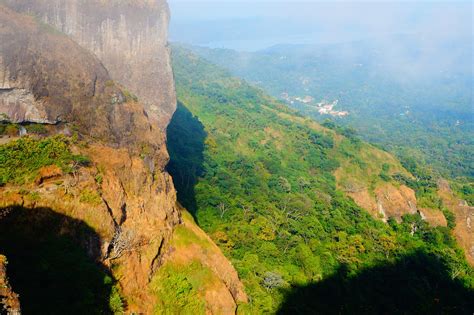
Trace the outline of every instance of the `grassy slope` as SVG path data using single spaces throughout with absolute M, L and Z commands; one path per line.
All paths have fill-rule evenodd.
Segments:
M 344 266 L 346 277 L 353 277 L 369 268 L 398 260 L 419 250 L 441 262 L 444 270 L 436 270 L 440 274 L 453 272 L 454 265 L 461 266 L 462 276 L 455 279 L 468 287 L 473 287 L 472 272 L 446 228 L 430 228 L 416 216 L 407 216 L 402 224 L 391 222 L 387 225 L 375 220 L 336 189 L 334 171 L 343 163 L 364 163 L 371 174 L 380 174 L 384 164 L 389 164 L 389 170 L 407 173 L 394 158 L 387 158 L 387 154 L 352 137 L 345 137 L 299 116 L 270 97 L 183 49 L 175 47 L 173 55 L 178 96 L 181 103 L 169 128 L 169 149 L 172 160 L 170 166 L 182 202 L 194 211 L 199 224 L 221 247 L 232 260 L 245 284 L 251 299 L 251 312 L 275 311 L 285 299 L 285 294 L 291 287 L 302 286 L 330 277 Z M 417 230 L 412 237 L 410 230 L 417 225 Z M 421 293 L 428 297 L 431 293 L 426 291 Z M 191 152 L 196 154 L 192 156 L 182 155 Z M 426 275 L 420 271 L 421 280 Z
M 194 258 L 188 259 L 182 259 L 173 257 L 159 269 L 153 278 L 150 285 L 158 298 L 155 311 L 156 314 L 175 314 L 180 312 L 200 314 L 205 312 L 206 307 L 205 292 L 219 281 L 209 268 L 203 265 L 199 260 Z M 196 244 L 203 248 L 209 248 L 210 244 L 200 238 L 191 230 L 184 225 L 177 227 L 171 246 L 182 255 L 186 256 L 191 250 L 189 246 Z M 183 218 L 184 222 L 192 222 L 193 220 L 187 212 L 183 211 Z

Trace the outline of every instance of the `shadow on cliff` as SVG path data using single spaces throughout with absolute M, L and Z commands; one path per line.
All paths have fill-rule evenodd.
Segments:
M 100 240 L 97 234 L 83 222 L 65 216 L 47 208 L 40 208 L 30 209 L 18 206 L 0 209 L 0 214 L 6 213 L 4 217 L 0 216 L 0 253 L 7 255 L 8 263 L 7 271 L 10 283 L 14 291 L 19 294 L 23 314 L 111 314 L 109 303 L 113 283 L 112 278 L 107 275 L 106 270 L 96 262 L 100 248 Z
M 170 161 L 167 167 L 167 171 L 171 174 L 175 186 L 177 190 L 178 201 L 196 218 L 197 205 L 195 195 L 195 186 L 198 182 L 198 178 L 203 175 L 203 169 L 205 141 L 207 135 L 201 122 L 180 102 L 178 102 L 177 110 L 173 116 L 167 129 L 167 145 L 170 157 Z
M 395 264 L 382 265 L 364 270 L 356 276 L 350 277 L 347 273 L 347 268 L 341 267 L 337 273 L 331 277 L 316 283 L 305 286 L 295 287 L 288 291 L 285 299 L 277 314 L 433 314 L 471 314 L 474 310 L 474 291 L 464 287 L 460 281 L 453 280 L 443 264 L 435 257 L 422 252 L 415 252 L 414 254 L 401 258 Z

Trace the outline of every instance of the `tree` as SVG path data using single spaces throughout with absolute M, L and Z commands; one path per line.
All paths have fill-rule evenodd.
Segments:
M 109 259 L 116 259 L 120 257 L 125 253 L 133 250 L 136 245 L 135 243 L 136 235 L 135 231 L 131 230 L 124 230 L 120 227 L 118 227 L 115 232 L 115 234 L 112 240 L 109 249 L 110 247 Z
M 268 290 L 273 290 L 273 289 L 281 287 L 285 285 L 285 281 L 283 279 L 281 275 L 275 272 L 266 272 L 263 279 L 263 286 Z
M 279 177 L 278 182 L 279 185 L 278 186 L 282 192 L 289 193 L 291 190 L 291 185 L 287 179 L 283 177 Z
M 221 202 L 220 204 L 219 202 L 218 208 L 220 212 L 220 218 L 222 219 L 225 214 L 228 210 L 228 207 L 224 204 L 226 203 Z

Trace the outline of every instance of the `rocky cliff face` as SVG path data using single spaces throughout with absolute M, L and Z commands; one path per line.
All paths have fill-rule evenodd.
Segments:
M 95 54 L 104 65 L 113 80 L 126 87 L 131 94 L 136 95 L 144 106 L 152 127 L 162 130 L 154 135 L 161 148 L 165 147 L 165 129 L 176 107 L 176 99 L 167 38 L 169 15 L 169 10 L 165 0 L 146 0 L 134 1 L 112 0 L 79 0 L 75 1 L 57 0 L 3 0 L 5 5 L 17 11 L 33 15 L 42 22 L 67 35 L 87 50 Z M 168 160 L 167 152 L 164 148 L 161 153 L 159 168 L 163 169 Z M 31 95 L 26 94 L 21 90 L 14 90 L 23 99 L 31 99 Z M 37 116 L 44 113 L 40 108 L 35 116 L 28 111 L 26 117 L 33 116 L 33 121 L 37 120 Z M 18 95 L 12 96 L 18 99 Z
M 180 222 L 175 193 L 170 176 L 162 170 L 167 159 L 161 130 L 155 127 L 156 121 L 149 117 L 143 106 L 123 88 L 117 85 L 97 57 L 66 36 L 30 17 L 19 15 L 5 8 L 0 8 L 1 31 L 0 37 L 1 46 L 0 53 L 3 90 L 0 100 L 2 114 L 8 121 L 21 122 L 62 123 L 56 126 L 56 131 L 66 133 L 77 132 L 88 144 L 89 149 L 80 152 L 92 157 L 94 164 L 101 168 L 102 180 L 99 186 L 94 179 L 94 171 L 82 171 L 73 179 L 66 177 L 63 192 L 52 189 L 39 192 L 42 197 L 33 206 L 49 207 L 79 219 L 89 221 L 96 231 L 100 231 L 102 248 L 98 250 L 89 249 L 97 259 L 105 261 L 114 255 L 115 263 L 123 267 L 124 272 L 118 275 L 125 295 L 134 297 L 140 305 L 146 294 L 144 290 L 158 263 L 161 250 L 171 236 L 174 226 Z M 90 208 L 76 201 L 70 204 L 62 194 L 68 191 L 79 196 L 84 190 L 100 192 L 101 202 Z M 117 256 L 121 235 L 133 235 L 129 247 L 134 249 Z M 28 98 L 15 97 L 20 93 Z
M 448 182 L 444 180 L 439 180 L 438 185 L 438 193 L 444 205 L 455 215 L 456 221 L 456 226 L 454 230 L 454 234 L 460 246 L 464 249 L 467 260 L 472 265 L 474 265 L 474 207 L 468 205 L 467 202 L 456 197 L 450 187 Z
M 396 158 L 387 152 L 380 150 L 367 144 L 359 153 L 363 159 L 364 163 L 362 166 L 357 161 L 344 157 L 341 161 L 341 166 L 335 173 L 337 186 L 349 196 L 360 206 L 365 209 L 373 216 L 386 222 L 390 218 L 400 221 L 403 215 L 419 213 L 427 222 L 433 226 L 446 226 L 447 222 L 442 212 L 438 210 L 420 207 L 414 190 L 403 184 L 382 180 L 380 174 L 385 173 L 389 177 L 399 173 L 408 178 L 412 178 L 412 175 L 406 170 L 402 166 Z
M 70 146 L 73 152 L 91 157 L 91 164 L 66 174 L 57 169 L 40 169 L 40 178 L 34 183 L 10 184 L 0 188 L 0 207 L 5 208 L 17 205 L 30 209 L 48 208 L 76 220 L 87 223 L 98 236 L 99 240 L 92 242 L 81 237 L 78 241 L 94 259 L 109 268 L 119 282 L 130 311 L 149 313 L 153 310 L 156 298 L 148 287 L 157 270 L 164 262 L 176 227 L 182 224 L 181 215 L 176 203 L 176 193 L 171 179 L 164 169 L 168 160 L 164 132 L 176 104 L 169 54 L 166 42 L 168 11 L 166 1 L 85 1 L 8 1 L 2 1 L 7 7 L 0 6 L 0 110 L 1 120 L 10 122 L 51 124 L 50 133 L 76 134 L 81 142 Z M 219 313 L 219 309 L 236 309 L 238 303 L 247 300 L 236 274 L 229 263 L 227 274 L 219 274 L 219 268 L 211 268 L 222 289 L 233 294 L 222 306 L 208 307 Z M 210 266 L 216 263 L 205 256 L 195 258 Z M 29 191 L 35 196 L 34 200 L 27 197 L 23 191 Z M 221 253 L 217 253 L 221 260 L 225 260 Z
M 3 7 L 1 13 L 0 79 L 0 109 L 3 120 L 19 123 L 30 122 L 52 124 L 64 123 L 68 124 L 81 133 L 114 145 L 130 145 L 146 134 L 151 135 L 149 128 L 151 122 L 142 112 L 137 115 L 136 103 L 126 97 L 124 91 L 112 79 L 105 68 L 95 56 L 77 45 L 74 41 L 43 24 L 39 24 L 32 18 L 19 15 Z M 159 141 L 154 141 L 153 145 L 157 148 L 161 145 Z
M 0 255 L 0 314 L 9 314 L 16 315 L 21 313 L 20 305 L 19 301 L 18 296 L 12 289 L 9 283 L 6 271 L 7 267 L 7 261 L 6 256 Z
M 77 0 L 73 1 L 61 0 L 4 0 L 5 4 L 14 10 L 34 15 L 42 21 L 69 36 L 82 46 L 96 55 L 108 70 L 112 78 L 126 87 L 142 101 L 148 114 L 152 120 L 156 120 L 159 127 L 165 129 L 175 109 L 176 104 L 169 50 L 167 46 L 167 38 L 169 15 L 168 7 L 165 0 Z
M 361 154 L 366 162 L 371 161 L 362 167 L 353 161 L 347 159 L 341 160 L 341 166 L 335 173 L 337 186 L 357 203 L 361 207 L 367 210 L 372 216 L 385 222 L 390 218 L 400 221 L 403 215 L 419 213 L 422 218 L 432 226 L 447 226 L 448 222 L 443 212 L 439 209 L 432 209 L 420 206 L 414 190 L 402 184 L 380 180 L 380 175 L 384 164 L 388 167 L 388 175 L 402 174 L 408 178 L 413 178 L 393 156 L 386 152 L 367 146 Z M 470 207 L 466 202 L 456 197 L 446 180 L 440 179 L 437 184 L 437 194 L 443 206 L 454 214 L 456 225 L 453 232 L 460 246 L 464 249 L 467 260 L 474 265 L 474 207 Z

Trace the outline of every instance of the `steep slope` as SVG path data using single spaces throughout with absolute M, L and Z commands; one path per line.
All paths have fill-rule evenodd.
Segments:
M 142 79 L 163 84 L 163 90 L 155 94 L 158 89 L 138 90 L 144 98 L 154 102 L 143 105 L 134 94 L 122 86 L 128 82 L 124 78 L 137 77 L 141 70 L 136 53 L 149 48 L 153 59 L 167 53 L 165 37 L 143 37 L 136 50 L 115 50 L 116 58 L 123 57 L 128 73 L 109 71 L 103 65 L 115 66 L 107 54 L 113 47 L 106 46 L 101 60 L 86 48 L 37 18 L 16 13 L 0 5 L 0 111 L 4 129 L 29 131 L 32 136 L 24 138 L 2 136 L 0 150 L 0 207 L 6 214 L 0 222 L 0 251 L 5 251 L 13 267 L 13 285 L 18 284 L 22 310 L 34 313 L 41 309 L 60 313 L 69 308 L 78 313 L 120 312 L 124 310 L 147 313 L 160 312 L 156 294 L 149 284 L 170 255 L 175 228 L 182 223 L 181 212 L 176 204 L 176 194 L 170 176 L 163 170 L 168 160 L 163 129 L 175 105 L 173 85 L 168 55 L 148 64 L 149 76 Z M 218 250 L 214 248 L 213 257 L 202 255 L 192 260 L 209 266 L 210 273 L 218 287 L 213 289 L 214 294 L 231 297 L 223 302 L 202 298 L 206 310 L 235 310 L 238 303 L 247 301 L 235 271 Z M 106 20 L 97 27 L 120 20 L 123 11 L 164 16 L 160 23 L 150 17 L 151 29 L 165 35 L 166 12 L 163 2 L 134 3 L 122 8 L 125 2 L 95 3 L 97 9 L 112 20 Z M 152 32 L 142 24 L 125 24 L 123 32 L 141 38 L 139 32 Z M 55 11 L 58 7 L 49 2 L 32 2 L 47 13 L 62 14 L 65 10 Z M 8 4 L 21 11 L 33 12 L 27 3 L 14 1 Z M 63 1 L 55 4 L 82 9 L 82 2 Z M 42 263 L 29 269 L 23 256 Z M 41 281 L 51 282 L 44 290 L 35 291 Z M 50 268 L 60 268 L 61 272 L 49 274 Z M 67 268 L 70 264 L 72 278 L 68 281 Z M 33 252 L 26 251 L 28 245 L 38 249 Z M 57 296 L 56 304 L 46 297 Z M 12 246 L 21 239 L 23 246 Z M 72 303 L 74 289 L 78 298 Z M 118 290 L 111 276 L 118 281 Z M 28 282 L 28 278 L 41 280 Z M 98 31 L 97 36 L 107 36 Z
M 0 312 L 10 314 L 20 313 L 21 311 L 18 296 L 17 294 L 13 292 L 9 283 L 8 278 L 6 273 L 7 263 L 6 257 L 0 254 Z
M 333 153 L 338 156 L 341 164 L 334 174 L 336 178 L 337 186 L 349 196 L 360 206 L 365 209 L 376 218 L 381 218 L 385 223 L 390 217 L 400 221 L 403 215 L 419 213 L 426 221 L 433 225 L 447 226 L 447 221 L 438 205 L 430 205 L 423 207 L 419 203 L 420 196 L 416 196 L 415 190 L 407 186 L 407 183 L 394 180 L 394 178 L 402 178 L 413 179 L 413 175 L 406 170 L 392 155 L 367 144 L 357 142 L 358 150 L 350 150 L 344 140 L 337 145 L 337 152 Z
M 457 197 L 453 192 L 448 182 L 444 180 L 440 180 L 438 183 L 438 194 L 443 205 L 444 205 L 454 213 L 455 217 L 455 230 L 454 228 L 455 235 L 459 243 L 465 250 L 468 261 L 474 266 L 474 207 L 467 204 L 467 202 Z
M 419 34 L 391 35 L 344 43 L 313 45 L 277 45 L 265 50 L 251 53 L 222 49 L 211 49 L 199 47 L 191 47 L 194 51 L 208 60 L 229 70 L 233 74 L 256 84 L 291 107 L 320 122 L 328 118 L 336 120 L 339 124 L 356 128 L 365 140 L 378 144 L 401 158 L 415 155 L 419 163 L 425 162 L 445 177 L 460 177 L 460 182 L 466 185 L 465 177 L 472 185 L 474 165 L 471 158 L 474 153 L 471 92 L 473 84 L 471 65 L 471 36 L 460 35 L 462 32 L 453 36 L 428 38 Z M 330 104 L 337 99 L 333 114 L 340 112 L 349 112 L 344 116 L 334 117 L 322 108 L 320 102 Z M 426 50 L 428 40 L 431 48 Z M 447 64 L 441 60 L 451 60 Z
M 145 0 L 133 1 L 111 0 L 79 0 L 75 1 L 57 0 L 4 0 L 4 4 L 18 11 L 35 15 L 38 19 L 69 36 L 82 46 L 96 55 L 106 67 L 113 79 L 125 86 L 142 101 L 148 114 L 152 120 L 156 120 L 159 127 L 164 130 L 176 106 L 169 52 L 167 46 L 167 38 L 169 15 L 169 10 L 165 0 Z
M 126 93 L 113 82 L 107 71 L 96 57 L 65 36 L 37 22 L 32 18 L 18 15 L 2 7 L 2 40 L 1 53 L 7 96 L 2 95 L 4 111 L 12 122 L 39 122 L 58 123 L 54 132 L 67 133 L 77 132 L 88 144 L 88 149 L 78 149 L 81 154 L 91 156 L 93 165 L 100 165 L 102 171 L 100 184 L 96 181 L 94 171 L 88 170 L 64 177 L 63 189 L 46 189 L 31 206 L 37 206 L 49 207 L 85 221 L 100 235 L 102 245 L 95 254 L 98 260 L 103 260 L 116 250 L 116 241 L 123 234 L 134 234 L 134 242 L 142 245 L 116 260 L 123 268 L 123 274 L 117 274 L 126 296 L 136 296 L 139 301 L 151 274 L 157 265 L 157 259 L 164 242 L 170 237 L 173 227 L 179 223 L 179 213 L 175 206 L 175 195 L 168 175 L 162 171 L 160 152 L 162 148 L 160 133 L 153 125 L 140 104 L 133 99 L 127 99 Z M 93 208 L 80 201 L 85 192 L 90 192 L 96 196 Z M 10 102 L 13 93 L 13 100 L 17 89 L 28 96 L 26 102 Z M 65 197 L 69 192 L 79 198 L 78 206 L 74 197 L 70 204 Z M 16 199 L 2 198 L 3 207 Z M 24 115 L 23 114 L 39 112 L 39 117 Z M 9 194 L 8 186 L 3 193 Z M 100 198 L 95 192 L 101 190 Z M 23 206 L 30 206 L 23 200 Z M 51 177 L 58 177 L 58 172 Z
M 447 211 L 462 219 L 454 230 L 471 263 L 474 242 L 465 240 L 474 238 L 474 231 L 465 224 L 466 218 L 474 215 L 472 208 L 473 189 L 471 156 L 474 155 L 472 137 L 473 126 L 470 117 L 470 96 L 472 77 L 466 67 L 469 45 L 465 39 L 454 45 L 460 49 L 445 51 L 444 45 L 438 50 L 427 52 L 420 48 L 425 40 L 413 35 L 387 37 L 386 43 L 370 40 L 343 44 L 315 46 L 301 45 L 276 46 L 264 51 L 253 53 L 238 52 L 226 49 L 212 49 L 191 46 L 191 49 L 204 58 L 261 87 L 301 113 L 323 123 L 328 117 L 339 124 L 358 128 L 358 137 L 378 144 L 399 158 L 414 177 L 397 176 L 397 183 L 386 183 L 387 175 L 404 174 L 387 154 L 380 154 L 368 147 L 362 148 L 364 159 L 371 162 L 361 164 L 350 156 L 346 157 L 336 175 L 338 186 L 372 214 L 385 220 L 392 216 L 399 219 L 402 214 L 419 212 L 430 224 L 446 226 L 455 220 Z M 383 48 L 387 43 L 391 43 L 413 57 L 395 62 L 410 69 L 422 64 L 428 66 L 416 76 L 405 76 L 401 79 L 387 61 L 394 57 L 385 55 L 389 50 Z M 450 182 L 450 199 L 466 200 L 471 207 L 461 208 L 439 195 L 436 187 L 439 180 Z M 336 111 L 349 111 L 349 115 L 335 118 L 327 114 L 321 115 L 319 102 L 337 100 Z M 425 64 L 428 59 L 439 60 L 451 56 L 452 63 L 449 67 L 435 63 Z M 388 163 L 381 161 L 384 157 L 388 159 Z M 380 170 L 385 163 L 386 171 Z M 440 72 L 438 67 L 447 67 Z
M 317 292 L 319 283 L 335 289 L 325 299 L 314 299 L 322 313 L 358 312 L 383 313 L 390 309 L 402 312 L 425 312 L 472 308 L 473 286 L 473 271 L 464 259 L 463 252 L 456 244 L 449 227 L 439 226 L 431 227 L 424 219 L 420 204 L 409 205 L 418 198 L 408 184 L 413 177 L 393 156 L 361 141 L 348 130 L 329 125 L 322 126 L 307 118 L 302 117 L 279 102 L 181 47 L 173 47 L 173 61 L 179 102 L 177 110 L 168 128 L 168 144 L 171 160 L 168 169 L 173 176 L 179 199 L 187 208 L 192 210 L 199 224 L 232 260 L 251 298 L 247 310 L 252 313 L 275 312 L 281 307 L 282 313 L 309 312 L 313 294 Z M 387 224 L 373 218 L 379 216 L 377 209 L 362 209 L 345 189 L 363 186 L 370 203 L 380 195 L 393 194 L 392 202 L 380 201 L 385 210 Z M 362 284 L 366 287 L 356 296 L 349 290 Z M 407 263 L 413 264 L 416 271 L 407 274 L 403 271 Z M 396 279 L 428 284 L 406 286 Z M 443 216 L 441 209 L 433 208 L 433 213 Z M 373 271 L 375 276 L 368 281 L 366 276 Z M 438 291 L 432 287 L 452 289 Z M 391 291 L 392 286 L 401 289 Z
M 177 227 L 169 248 L 164 257 L 164 263 L 157 272 L 151 283 L 151 287 L 158 297 L 157 309 L 158 313 L 171 314 L 185 313 L 204 314 L 236 314 L 238 305 L 244 307 L 247 302 L 247 296 L 235 270 L 229 261 L 223 255 L 215 243 L 196 225 L 192 216 L 183 209 L 181 209 L 183 216 L 183 224 Z

